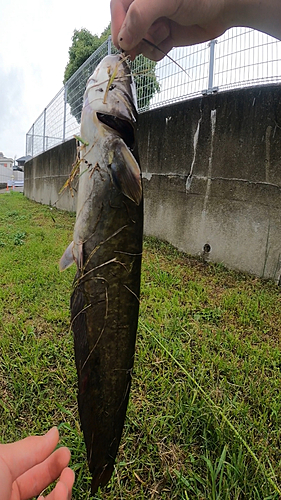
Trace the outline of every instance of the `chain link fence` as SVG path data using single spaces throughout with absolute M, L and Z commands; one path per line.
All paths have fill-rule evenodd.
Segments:
M 272 37 L 251 29 L 241 28 L 233 28 L 217 39 L 210 42 L 188 47 L 181 47 L 173 49 L 169 54 L 170 58 L 165 57 L 157 64 L 140 55 L 132 65 L 132 71 L 136 80 L 139 112 L 198 96 L 235 88 L 264 84 L 279 83 L 281 79 L 281 42 Z M 34 123 L 26 135 L 26 155 L 36 156 L 42 152 L 55 146 L 79 133 L 81 112 L 83 103 L 83 96 L 87 80 L 103 57 L 116 51 L 109 37 L 89 58 L 66 83 Z

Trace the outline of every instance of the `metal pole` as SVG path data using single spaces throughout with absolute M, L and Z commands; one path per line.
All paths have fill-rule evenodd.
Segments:
M 215 89 L 213 87 L 214 66 L 215 50 L 215 45 L 217 42 L 217 40 L 211 40 L 209 44 L 210 50 L 209 72 L 208 89 L 208 93 L 212 93 Z
M 107 40 L 108 54 L 109 55 L 111 55 L 112 43 L 112 38 L 110 34 Z
M 68 90 L 67 83 L 64 87 L 64 110 L 63 127 L 63 142 L 65 141 L 66 129 L 66 119 L 67 101 L 67 94 Z
M 46 107 L 44 110 L 43 130 L 43 153 L 45 150 L 45 144 L 46 128 Z

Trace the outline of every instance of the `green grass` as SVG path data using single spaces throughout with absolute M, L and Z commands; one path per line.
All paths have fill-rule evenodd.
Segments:
M 281 480 L 281 315 L 280 291 L 274 283 L 225 269 L 222 265 L 207 264 L 178 252 L 168 244 L 147 238 L 144 245 L 141 306 L 132 391 L 115 473 L 109 485 L 93 498 L 111 500 L 173 499 L 224 500 L 266 500 L 280 498 Z M 54 424 L 59 426 L 62 444 L 70 447 L 76 476 L 73 499 L 82 500 L 91 498 L 89 490 L 90 481 L 76 403 L 76 380 L 72 336 L 69 330 L 69 301 L 75 269 L 71 268 L 61 274 L 58 270 L 58 260 L 72 237 L 75 216 L 36 204 L 16 193 L 5 193 L 0 198 L 0 441 L 5 442 L 23 438 L 31 433 L 41 434 Z

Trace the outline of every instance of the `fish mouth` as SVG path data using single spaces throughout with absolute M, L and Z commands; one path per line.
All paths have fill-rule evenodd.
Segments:
M 134 149 L 135 139 L 135 131 L 133 125 L 127 120 L 119 118 L 115 116 L 98 112 L 97 117 L 102 123 L 116 132 L 121 136 L 125 143 L 130 149 Z

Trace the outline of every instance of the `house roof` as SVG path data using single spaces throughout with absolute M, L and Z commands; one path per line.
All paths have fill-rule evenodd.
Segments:
M 3 152 L 0 152 L 0 162 L 13 162 L 13 158 L 9 158 L 4 156 Z
M 27 161 L 32 157 L 29 155 L 25 156 L 24 156 L 16 159 L 17 162 L 25 162 Z

